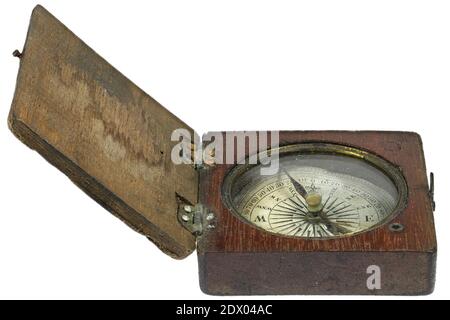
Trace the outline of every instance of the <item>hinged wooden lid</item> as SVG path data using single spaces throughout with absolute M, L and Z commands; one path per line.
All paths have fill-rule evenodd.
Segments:
M 198 174 L 191 165 L 174 165 L 171 160 L 171 149 L 176 142 L 171 142 L 171 132 L 179 127 L 194 131 L 146 94 L 98 55 L 40 5 L 33 10 L 25 47 L 22 54 L 16 90 L 9 118 L 9 126 L 17 137 L 40 154 L 69 177 L 76 184 L 95 200 L 135 230 L 145 235 L 166 253 L 176 258 L 183 258 L 195 250 L 195 237 L 177 221 L 178 197 L 192 204 L 197 203 L 198 191 Z

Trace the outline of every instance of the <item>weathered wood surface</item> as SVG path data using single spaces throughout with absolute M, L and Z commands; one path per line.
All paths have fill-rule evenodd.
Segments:
M 236 217 L 224 204 L 221 197 L 221 185 L 231 165 L 220 165 L 201 172 L 200 201 L 216 214 L 216 228 L 202 236 L 198 246 L 201 285 L 204 291 L 215 294 L 316 294 L 321 292 L 320 288 L 306 286 L 313 279 L 321 283 L 323 293 L 356 294 L 418 294 L 430 292 L 433 288 L 437 245 L 432 208 L 428 192 L 427 174 L 420 136 L 410 132 L 387 132 L 365 131 L 361 132 L 341 131 L 281 131 L 280 136 L 280 145 L 308 142 L 322 142 L 342 144 L 366 150 L 382 157 L 400 168 L 408 184 L 408 204 L 404 211 L 394 218 L 392 222 L 398 222 L 404 225 L 405 229 L 397 233 L 389 231 L 388 224 L 361 234 L 336 239 L 318 240 L 278 236 L 256 228 Z M 386 288 L 379 292 L 369 292 L 364 286 L 364 281 L 357 287 L 350 286 L 355 276 L 359 279 L 366 277 L 364 270 L 352 268 L 372 261 L 378 261 L 386 267 L 385 272 L 389 270 L 392 280 L 395 274 L 397 287 Z M 346 277 L 337 278 L 330 274 L 333 264 L 338 268 L 347 269 Z M 292 264 L 308 263 L 308 267 L 295 269 Z M 247 268 L 243 266 L 255 266 L 254 274 Z M 317 264 L 314 263 L 314 254 L 317 254 Z M 309 273 L 299 271 L 308 269 L 313 270 Z M 330 263 L 320 263 L 328 258 Z M 287 256 L 279 255 L 286 252 Z M 332 252 L 338 253 L 325 255 Z
M 177 194 L 192 203 L 197 203 L 198 179 L 196 171 L 189 165 L 174 166 L 170 158 L 173 143 L 170 139 L 173 130 L 179 128 L 191 129 L 153 99 L 142 91 L 92 50 L 42 7 L 38 5 L 33 12 L 26 42 L 22 56 L 15 94 L 9 118 L 9 125 L 14 134 L 27 145 L 34 149 L 62 171 L 90 196 L 134 229 L 148 237 L 167 254 L 177 258 L 185 257 L 195 249 L 195 238 L 177 222 Z

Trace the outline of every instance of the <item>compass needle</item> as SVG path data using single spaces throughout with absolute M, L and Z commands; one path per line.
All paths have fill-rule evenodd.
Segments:
M 294 187 L 298 194 L 302 196 L 304 198 L 306 197 L 307 193 L 306 189 L 292 177 L 284 167 L 282 167 L 281 170 L 286 174 L 289 179 L 291 183 Z

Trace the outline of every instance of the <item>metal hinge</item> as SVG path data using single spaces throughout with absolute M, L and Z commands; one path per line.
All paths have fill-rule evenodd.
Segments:
M 211 230 L 215 228 L 215 217 L 214 213 L 210 212 L 206 207 L 201 204 L 192 205 L 186 204 L 180 204 L 178 208 L 178 219 L 181 224 L 189 231 L 195 235 L 198 236 L 202 234 L 207 230 Z

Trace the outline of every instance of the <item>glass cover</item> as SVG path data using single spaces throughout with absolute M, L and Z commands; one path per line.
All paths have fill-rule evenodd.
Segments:
M 283 148 L 280 149 L 279 169 L 277 174 L 267 176 L 260 174 L 261 165 L 237 165 L 227 177 L 223 191 L 224 199 L 233 212 L 252 225 L 269 232 L 285 236 L 312 238 L 331 238 L 351 235 L 369 230 L 387 222 L 405 201 L 398 201 L 406 196 L 406 185 L 400 172 L 394 167 L 380 158 L 369 154 L 349 152 L 350 148 L 328 145 L 324 148 L 310 147 L 301 144 L 297 153 L 294 147 L 289 147 L 290 152 L 282 152 Z

